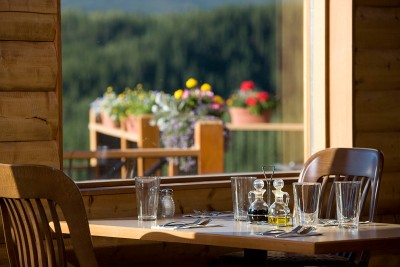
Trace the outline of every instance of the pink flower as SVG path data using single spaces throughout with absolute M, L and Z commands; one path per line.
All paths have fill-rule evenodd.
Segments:
M 267 101 L 268 101 L 269 97 L 270 97 L 268 92 L 259 92 L 257 95 L 258 100 L 263 103 Z
M 257 98 L 253 97 L 248 97 L 246 100 L 246 104 L 249 106 L 256 106 L 258 101 Z
M 244 92 L 250 91 L 254 89 L 255 87 L 255 83 L 251 80 L 247 80 L 249 81 L 243 81 L 241 84 L 240 89 Z

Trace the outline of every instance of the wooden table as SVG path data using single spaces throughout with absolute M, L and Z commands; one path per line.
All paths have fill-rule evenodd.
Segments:
M 360 225 L 358 231 L 342 230 L 335 226 L 323 227 L 318 227 L 318 232 L 323 234 L 319 236 L 294 237 L 290 238 L 277 238 L 270 236 L 264 236 L 256 234 L 273 228 L 271 226 L 263 225 L 253 225 L 246 222 L 237 222 L 232 219 L 213 219 L 212 223 L 224 225 L 220 227 L 197 228 L 175 230 L 163 229 L 152 229 L 151 227 L 172 220 L 159 220 L 151 222 L 140 222 L 134 219 L 114 219 L 110 220 L 97 220 L 89 221 L 90 230 L 93 236 L 97 236 L 117 238 L 127 238 L 131 239 L 206 245 L 241 248 L 248 252 L 257 252 L 260 258 L 266 255 L 258 252 L 277 251 L 307 254 L 316 254 L 333 253 L 347 251 L 365 251 L 392 249 L 400 248 L 400 225 L 376 223 Z M 193 221 L 193 218 L 187 218 L 183 219 L 179 218 L 178 221 Z M 66 225 L 62 225 L 63 232 L 68 232 Z

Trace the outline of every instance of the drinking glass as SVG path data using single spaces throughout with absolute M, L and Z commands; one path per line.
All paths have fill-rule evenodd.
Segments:
M 293 183 L 294 203 L 294 225 L 300 225 L 308 227 L 312 227 L 316 229 L 318 222 L 319 207 L 319 203 L 321 191 L 321 183 L 313 183 L 304 182 L 300 183 Z
M 247 214 L 250 204 L 248 197 L 248 193 L 253 189 L 253 183 L 256 179 L 256 177 L 231 177 L 232 193 L 233 208 L 234 218 L 237 221 L 247 221 Z
M 336 204 L 337 216 L 339 228 L 357 229 L 358 227 L 360 212 L 361 185 L 361 181 L 342 181 L 340 182 L 334 182 L 336 199 Z
M 138 217 L 138 221 L 149 221 L 156 220 L 157 216 L 157 211 L 159 199 L 160 177 L 135 177 L 136 197 Z

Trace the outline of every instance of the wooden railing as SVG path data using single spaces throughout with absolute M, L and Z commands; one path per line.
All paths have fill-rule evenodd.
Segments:
M 130 159 L 134 158 L 138 159 L 138 166 L 142 166 L 138 170 L 137 175 L 144 175 L 146 168 L 153 167 L 148 164 L 142 164 L 148 159 L 152 159 L 152 164 L 161 158 L 174 157 L 193 157 L 197 158 L 197 174 L 220 173 L 224 172 L 224 151 L 223 126 L 220 121 L 198 121 L 195 126 L 194 147 L 186 149 L 150 148 L 132 148 L 114 149 L 100 150 L 82 151 L 64 152 L 64 160 L 69 161 L 81 159 L 92 159 L 91 164 L 96 167 L 99 159 Z M 116 135 L 120 138 L 130 139 L 133 140 L 134 135 L 130 135 L 125 132 L 118 129 L 108 129 L 98 124 L 90 124 L 90 129 L 94 131 L 101 131 Z M 177 174 L 177 169 L 174 164 L 169 164 L 168 175 L 172 176 Z M 126 177 L 126 171 L 122 171 L 121 177 Z M 72 164 L 66 164 L 65 169 L 68 173 L 68 167 Z

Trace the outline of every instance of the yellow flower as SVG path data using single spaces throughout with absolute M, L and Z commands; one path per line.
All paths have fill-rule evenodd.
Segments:
M 203 91 L 211 91 L 212 89 L 211 85 L 207 83 L 204 83 L 201 87 L 200 89 Z
M 189 78 L 186 82 L 186 87 L 190 89 L 196 87 L 198 85 L 198 81 L 197 80 L 193 78 Z
M 233 104 L 233 100 L 230 98 L 226 100 L 227 105 L 230 106 Z
M 176 99 L 180 99 L 181 98 L 183 94 L 183 90 L 181 89 L 179 89 L 174 92 L 174 96 Z
M 221 96 L 217 95 L 215 97 L 214 95 L 214 100 L 217 104 L 221 104 L 221 106 L 224 102 L 223 98 Z
M 111 94 L 113 91 L 113 87 L 112 86 L 108 86 L 106 90 L 106 94 Z

